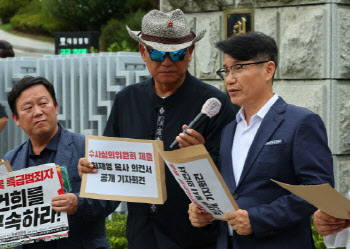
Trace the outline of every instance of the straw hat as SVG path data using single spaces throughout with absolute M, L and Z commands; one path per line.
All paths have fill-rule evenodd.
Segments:
M 201 31 L 198 35 L 191 31 L 184 13 L 179 9 L 177 9 L 170 12 L 166 13 L 156 10 L 152 10 L 143 17 L 142 22 L 142 31 L 132 31 L 127 25 L 126 27 L 128 32 L 131 37 L 140 43 L 146 46 L 149 46 L 159 51 L 166 52 L 173 52 L 190 46 L 198 41 L 203 38 L 206 30 Z

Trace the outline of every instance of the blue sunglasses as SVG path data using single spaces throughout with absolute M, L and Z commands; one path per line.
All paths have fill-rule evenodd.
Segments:
M 148 52 L 152 61 L 160 62 L 164 61 L 166 54 L 168 53 L 171 60 L 171 61 L 175 62 L 177 61 L 181 61 L 184 59 L 187 49 L 187 48 L 172 52 L 162 52 L 155 49 L 147 49 Z

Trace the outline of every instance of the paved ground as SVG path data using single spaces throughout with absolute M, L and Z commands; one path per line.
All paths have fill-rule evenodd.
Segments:
M 15 55 L 17 57 L 40 57 L 44 55 L 45 54 L 54 54 L 55 52 L 55 47 L 54 43 L 45 42 L 19 36 L 11 34 L 2 30 L 0 30 L 0 40 L 5 40 L 11 43 L 14 49 Z

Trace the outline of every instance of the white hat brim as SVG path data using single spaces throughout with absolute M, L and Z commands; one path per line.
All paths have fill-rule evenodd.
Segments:
M 186 48 L 197 42 L 203 38 L 206 32 L 206 30 L 204 30 L 198 33 L 193 40 L 185 43 L 179 44 L 165 44 L 157 42 L 146 41 L 142 39 L 141 38 L 141 31 L 132 31 L 127 25 L 126 27 L 129 34 L 133 39 L 146 46 L 149 46 L 159 51 L 166 52 L 172 52 Z

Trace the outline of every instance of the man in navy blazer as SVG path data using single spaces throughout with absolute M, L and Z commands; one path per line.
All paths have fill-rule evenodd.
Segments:
M 305 201 L 282 188 L 269 179 L 273 179 L 286 183 L 296 185 L 305 185 L 327 183 L 334 184 L 332 156 L 327 144 L 326 130 L 320 117 L 307 109 L 288 104 L 283 99 L 273 92 L 272 85 L 274 75 L 277 64 L 278 52 L 275 40 L 259 32 L 251 32 L 246 34 L 236 35 L 217 44 L 218 49 L 224 52 L 224 67 L 216 72 L 224 79 L 227 90 L 232 102 L 242 107 L 238 113 L 235 120 L 224 128 L 220 148 L 220 171 L 225 181 L 240 209 L 233 212 L 226 213 L 224 217 L 227 221 L 221 221 L 218 242 L 218 249 L 232 248 L 237 249 L 254 248 L 263 249 L 309 249 L 314 248 L 314 243 L 312 238 L 310 217 L 316 209 Z M 189 212 L 192 225 L 199 227 L 207 225 L 212 219 L 211 215 L 202 213 L 190 203 Z
M 8 97 L 8 102 L 12 112 L 12 116 L 18 126 L 22 128 L 29 137 L 27 141 L 6 154 L 4 159 L 9 161 L 14 171 L 47 163 L 53 163 L 67 167 L 72 191 L 69 193 L 57 196 L 52 199 L 52 207 L 55 211 L 62 212 L 67 212 L 69 224 L 69 233 L 68 238 L 46 242 L 39 242 L 16 247 L 26 249 L 86 249 L 109 248 L 110 246 L 105 235 L 105 218 L 116 209 L 116 203 L 114 202 L 84 198 L 79 197 L 81 178 L 79 177 L 77 167 L 79 158 L 83 157 L 85 153 L 85 138 L 83 135 L 71 132 L 66 129 L 57 123 L 58 106 L 53 85 L 43 77 L 37 77 L 27 76 L 20 80 L 13 88 Z

